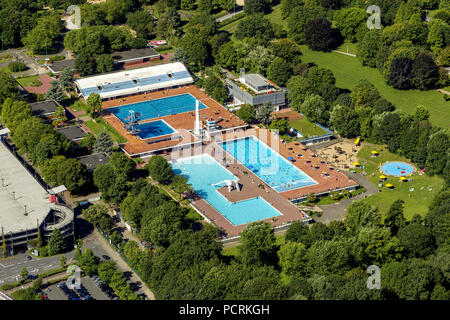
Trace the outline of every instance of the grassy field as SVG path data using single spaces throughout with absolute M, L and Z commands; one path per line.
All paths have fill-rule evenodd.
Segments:
M 336 85 L 341 88 L 352 89 L 355 87 L 360 79 L 366 79 L 373 83 L 379 91 L 382 97 L 388 100 L 398 108 L 408 113 L 412 113 L 414 109 L 417 105 L 423 105 L 427 107 L 431 115 L 431 122 L 443 128 L 450 128 L 450 123 L 448 113 L 449 103 L 444 101 L 443 95 L 433 90 L 427 91 L 413 90 L 403 91 L 394 89 L 386 84 L 378 70 L 373 68 L 361 66 L 360 62 L 357 58 L 337 53 L 330 53 L 316 52 L 309 49 L 303 45 L 302 50 L 303 54 L 302 59 L 303 62 L 315 62 L 318 66 L 331 69 L 336 78 Z
M 120 143 L 125 143 L 127 140 L 122 136 L 113 128 L 101 118 L 98 118 L 95 123 L 92 119 L 86 122 L 85 121 L 86 126 L 96 135 L 98 135 L 101 131 L 105 130 L 109 134 L 113 141 Z
M 278 24 L 282 26 L 284 30 L 288 30 L 287 24 L 287 20 L 283 20 L 281 14 L 281 4 L 278 5 L 272 8 L 273 10 L 272 12 L 265 16 L 273 23 Z
M 36 75 L 35 76 L 31 76 L 27 77 L 19 78 L 16 79 L 18 83 L 24 87 L 28 86 L 35 87 L 41 86 L 43 84 L 38 80 L 40 76 Z
M 391 204 L 396 200 L 400 199 L 405 202 L 404 214 L 407 219 L 411 219 L 415 214 L 419 214 L 424 217 L 428 211 L 428 207 L 434 197 L 443 185 L 443 179 L 436 176 L 431 177 L 427 175 L 420 176 L 416 174 L 411 177 L 413 181 L 405 182 L 400 181 L 398 177 L 388 176 L 387 181 L 383 184 L 390 183 L 395 187 L 391 190 L 385 187 L 383 187 L 381 192 L 363 200 L 364 201 L 379 208 L 382 215 L 386 214 Z M 360 163 L 365 166 L 366 176 L 374 185 L 378 186 L 379 178 L 380 174 L 378 168 L 379 164 L 388 161 L 399 161 L 410 162 L 405 158 L 391 153 L 384 147 L 377 145 L 364 145 L 359 152 L 358 156 Z M 371 153 L 372 149 L 377 151 L 381 154 L 375 158 L 371 158 Z M 414 188 L 414 191 L 410 192 L 409 188 Z M 361 169 L 356 170 L 361 172 Z
M 357 54 L 357 44 L 355 43 L 349 42 L 345 42 L 335 50 L 340 51 L 352 54 Z
M 293 121 L 290 121 L 289 124 L 291 126 L 302 134 L 303 134 L 305 138 L 315 136 L 326 134 L 327 132 L 325 131 L 321 128 L 313 123 L 312 123 L 305 118 L 304 118 Z

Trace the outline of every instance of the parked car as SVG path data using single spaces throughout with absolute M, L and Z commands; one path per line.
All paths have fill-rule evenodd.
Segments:
M 30 261 L 32 259 L 29 255 L 25 255 L 27 256 L 25 257 L 27 261 Z
M 102 258 L 105 260 L 110 260 L 110 257 L 106 255 L 102 255 Z

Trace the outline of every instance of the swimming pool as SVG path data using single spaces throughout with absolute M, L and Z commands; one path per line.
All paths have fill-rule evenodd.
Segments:
M 415 170 L 415 168 L 411 165 L 404 162 L 388 162 L 384 164 L 383 164 L 381 168 L 382 172 L 389 175 L 398 176 L 406 176 L 412 174 Z
M 215 186 L 212 185 L 223 181 L 237 179 L 232 173 L 218 163 L 214 158 L 207 154 L 203 155 L 177 160 L 172 165 L 173 170 L 176 174 L 180 174 L 187 177 L 194 190 L 222 215 L 235 226 L 265 219 L 281 215 L 282 214 L 262 198 L 255 198 L 233 203 L 230 202 L 216 190 L 226 184 Z
M 282 192 L 305 187 L 317 184 L 317 182 L 302 171 L 293 165 L 272 149 L 255 137 L 251 136 L 246 138 L 223 142 L 221 147 L 249 169 L 270 186 L 278 192 Z
M 165 135 L 173 134 L 176 131 L 170 127 L 165 121 L 161 120 L 155 120 L 157 121 L 153 121 L 137 125 L 135 128 L 139 130 L 138 134 L 137 135 L 142 139 L 147 139 Z
M 196 98 L 190 94 L 182 94 L 165 98 L 155 99 L 142 102 L 125 105 L 107 109 L 124 123 L 126 123 L 126 119 L 128 116 L 130 109 L 141 114 L 139 120 L 144 120 L 176 114 L 194 111 L 196 106 Z M 199 110 L 207 108 L 207 107 L 199 101 Z

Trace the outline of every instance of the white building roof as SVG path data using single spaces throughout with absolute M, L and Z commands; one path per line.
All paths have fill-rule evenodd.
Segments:
M 86 99 L 92 93 L 98 93 L 102 99 L 116 97 L 148 91 L 155 90 L 182 85 L 192 84 L 194 81 L 186 67 L 179 62 L 154 66 L 106 74 L 80 79 L 75 82 L 84 98 Z

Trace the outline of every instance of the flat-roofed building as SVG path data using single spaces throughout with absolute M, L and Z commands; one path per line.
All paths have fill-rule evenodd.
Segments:
M 72 126 L 62 127 L 54 130 L 62 134 L 69 140 L 75 142 L 82 140 L 85 137 L 86 133 L 80 126 L 76 125 Z
M 125 67 L 142 63 L 152 60 L 160 60 L 160 54 L 151 48 L 140 48 L 136 49 L 133 49 L 119 52 L 115 52 L 111 55 L 113 59 L 115 64 L 121 64 Z
M 96 154 L 92 154 L 76 158 L 86 167 L 86 168 L 88 172 L 91 172 L 95 170 L 98 165 L 103 164 L 107 164 L 109 159 L 109 157 L 104 153 L 94 153 Z
M 73 71 L 74 69 L 75 71 L 75 60 L 77 59 L 67 59 L 63 60 L 52 62 L 47 65 L 47 67 L 49 70 L 50 71 L 58 77 L 59 73 L 66 68 L 68 68 Z
M 55 229 L 59 229 L 65 238 L 73 234 L 73 223 L 74 215 L 72 210 L 68 207 L 57 202 L 57 197 L 48 190 L 37 180 L 37 176 L 29 171 L 9 149 L 0 136 L 0 209 L 0 232 L 6 241 L 6 246 L 11 252 L 14 247 L 21 245 L 25 245 L 30 241 L 38 238 L 38 227 L 44 239 L 49 239 L 51 232 Z M 3 240 L 0 237 L 0 244 Z
M 47 101 L 42 101 L 31 103 L 30 102 L 30 106 L 32 110 L 32 114 L 37 117 L 46 118 L 50 120 L 53 119 L 55 113 L 60 105 L 54 100 L 45 100 Z
M 227 79 L 226 81 L 230 94 L 233 98 L 234 105 L 247 104 L 258 106 L 263 104 L 266 102 L 270 102 L 274 107 L 275 112 L 286 107 L 286 91 L 271 81 L 258 74 L 244 74 L 236 79 Z
M 130 70 L 110 73 L 81 79 L 75 81 L 79 93 L 86 100 L 91 93 L 98 93 L 102 100 L 107 100 L 135 95 L 145 93 L 188 85 L 195 82 L 186 68 L 181 62 L 176 62 Z

